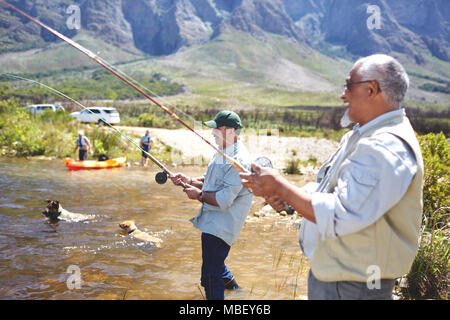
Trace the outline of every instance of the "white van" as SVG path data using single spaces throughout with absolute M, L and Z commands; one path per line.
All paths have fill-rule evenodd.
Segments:
M 111 107 L 91 107 L 86 109 L 85 109 L 80 112 L 73 112 L 69 115 L 76 118 L 81 122 L 88 123 L 94 123 L 103 124 L 102 119 L 111 124 L 116 124 L 120 123 L 120 116 L 116 109 Z

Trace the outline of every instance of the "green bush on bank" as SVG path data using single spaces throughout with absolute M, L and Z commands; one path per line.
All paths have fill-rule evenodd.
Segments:
M 423 196 L 424 212 L 420 245 L 411 269 L 406 277 L 406 287 L 401 290 L 404 297 L 408 299 L 448 299 L 449 271 L 449 260 L 450 248 L 449 244 L 450 224 L 450 146 L 444 135 L 431 133 L 423 136 L 419 136 L 419 142 L 421 146 L 424 163 L 424 179 Z
M 111 129 L 99 127 L 95 125 L 88 127 L 85 133 L 90 140 L 93 147 L 93 157 L 97 158 L 101 155 L 106 155 L 111 158 L 119 157 L 130 151 L 138 152 L 134 148 L 122 141 L 120 135 L 116 133 L 111 131 Z
M 421 146 L 424 163 L 424 177 L 423 196 L 424 214 L 429 224 L 425 227 L 431 228 L 435 220 L 441 216 L 433 217 L 434 213 L 438 211 L 439 208 L 450 206 L 450 146 L 445 137 L 442 133 L 438 134 L 431 134 L 433 133 L 422 136 L 419 136 L 419 142 Z
M 301 174 L 299 167 L 301 161 L 297 158 L 298 159 L 294 159 L 294 158 L 289 160 L 288 159 L 286 167 L 282 171 L 286 174 Z
M 147 113 L 141 113 L 138 118 L 138 123 L 141 125 L 139 126 L 148 127 L 154 127 L 155 125 L 156 119 L 156 115 Z
M 146 127 L 164 128 L 168 129 L 172 129 L 177 127 L 177 123 L 171 119 L 166 115 L 151 114 L 146 112 L 144 112 L 138 116 L 138 118 L 137 122 L 139 126 Z
M 55 112 L 49 109 L 47 109 L 42 113 L 36 116 L 36 119 L 37 117 L 39 121 L 46 123 L 50 123 L 54 124 L 61 123 L 67 124 L 74 121 L 74 119 L 69 113 L 62 110 L 58 110 Z
M 0 138 L 0 145 L 2 148 L 2 153 L 12 153 L 19 156 L 24 156 L 43 155 L 45 152 L 44 142 L 42 138 L 42 133 L 39 126 L 31 120 L 29 115 L 22 110 L 18 105 L 17 101 L 10 99 L 8 100 L 0 100 L 0 129 L 1 133 Z
M 1 154 L 18 156 L 22 157 L 43 155 L 48 156 L 63 157 L 70 156 L 73 150 L 77 132 L 78 123 L 71 117 L 62 111 L 56 112 L 47 111 L 41 114 L 35 116 L 28 113 L 12 98 L 7 100 L 0 100 L 0 128 L 1 134 L 0 138 Z

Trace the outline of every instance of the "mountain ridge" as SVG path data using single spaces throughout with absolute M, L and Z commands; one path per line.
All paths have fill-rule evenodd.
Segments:
M 203 88 L 214 88 L 216 93 L 206 90 L 209 95 L 220 95 L 222 84 L 226 87 L 235 82 L 238 87 L 259 87 L 278 91 L 283 96 L 288 92 L 302 91 L 322 94 L 328 98 L 328 93 L 340 94 L 341 84 L 353 62 L 360 56 L 384 51 L 398 58 L 412 74 L 408 98 L 421 103 L 448 105 L 448 94 L 430 91 L 450 81 L 450 64 L 446 60 L 446 25 L 438 21 L 441 27 L 434 32 L 416 31 L 429 21 L 430 12 L 418 13 L 417 21 L 410 21 L 398 13 L 408 2 L 400 0 L 392 10 L 384 0 L 373 1 L 383 10 L 392 11 L 385 18 L 382 11 L 381 30 L 367 30 L 367 3 L 354 0 L 341 0 L 354 5 L 351 11 L 332 0 L 162 0 L 95 0 L 52 1 L 9 0 L 15 5 L 77 41 L 113 64 L 121 62 L 125 72 L 141 74 L 153 69 L 174 78 L 197 92 L 205 92 Z M 42 71 L 76 68 L 93 65 L 90 60 L 32 23 L 13 14 L 0 5 L 0 62 L 4 72 L 17 72 L 38 73 Z M 81 10 L 81 30 L 69 30 L 65 20 L 69 17 L 65 10 L 69 4 L 77 3 Z M 435 12 L 442 0 L 431 0 L 437 5 L 428 10 Z M 420 7 L 421 0 L 410 0 Z M 20 42 L 24 46 L 20 52 Z M 134 60 L 142 61 L 135 65 Z
M 400 0 L 394 1 L 374 0 L 370 3 L 359 0 L 160 0 L 104 0 L 42 1 L 20 0 L 9 0 L 10 3 L 70 37 L 74 36 L 80 31 L 68 28 L 66 21 L 69 16 L 65 11 L 70 4 L 78 5 L 81 13 L 81 27 L 103 40 L 132 53 L 139 51 L 155 56 L 171 54 L 183 47 L 204 43 L 227 31 L 230 27 L 250 34 L 263 41 L 266 32 L 277 34 L 292 39 L 300 44 L 309 45 L 317 40 L 345 47 L 348 52 L 359 56 L 377 52 L 389 53 L 394 51 L 405 54 L 419 64 L 424 63 L 423 54 L 430 54 L 446 62 L 450 62 L 450 4 L 444 0 Z M 18 50 L 26 48 L 43 46 L 47 43 L 57 41 L 54 36 L 28 22 L 0 6 L 0 48 L 4 51 Z M 371 15 L 368 10 L 369 5 L 378 7 L 382 27 L 370 30 L 366 24 Z M 315 30 L 315 34 L 310 31 L 311 25 Z

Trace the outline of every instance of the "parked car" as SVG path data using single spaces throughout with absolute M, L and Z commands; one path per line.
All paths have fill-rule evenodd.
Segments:
M 25 107 L 25 110 L 30 113 L 35 115 L 39 113 L 43 113 L 46 110 L 50 110 L 54 112 L 60 110 L 65 111 L 64 107 L 62 105 L 48 104 L 37 104 L 33 105 L 29 105 Z
M 116 109 L 111 107 L 92 107 L 83 110 L 80 112 L 72 112 L 70 115 L 76 118 L 81 122 L 90 123 L 94 123 L 103 124 L 102 118 L 107 122 L 112 124 L 116 124 L 120 123 L 120 116 Z

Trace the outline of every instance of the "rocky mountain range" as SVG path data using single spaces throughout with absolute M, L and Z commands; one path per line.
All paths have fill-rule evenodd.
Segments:
M 140 51 L 152 55 L 165 55 L 173 53 L 181 48 L 204 43 L 232 28 L 249 33 L 257 39 L 264 40 L 266 32 L 281 35 L 301 44 L 320 47 L 324 44 L 343 47 L 351 54 L 359 56 L 379 52 L 396 52 L 404 54 L 421 64 L 424 54 L 430 54 L 444 61 L 450 61 L 450 2 L 446 0 L 373 0 L 369 2 L 358 0 L 155 0 L 77 0 L 70 1 L 42 0 L 8 0 L 15 6 L 71 37 L 81 30 L 86 30 L 103 40 L 130 52 Z M 54 36 L 6 9 L 0 5 L 0 52 L 15 51 L 44 46 L 49 42 L 57 41 Z M 78 5 L 80 14 L 80 28 L 70 28 L 67 23 L 71 13 L 66 10 L 71 5 Z

